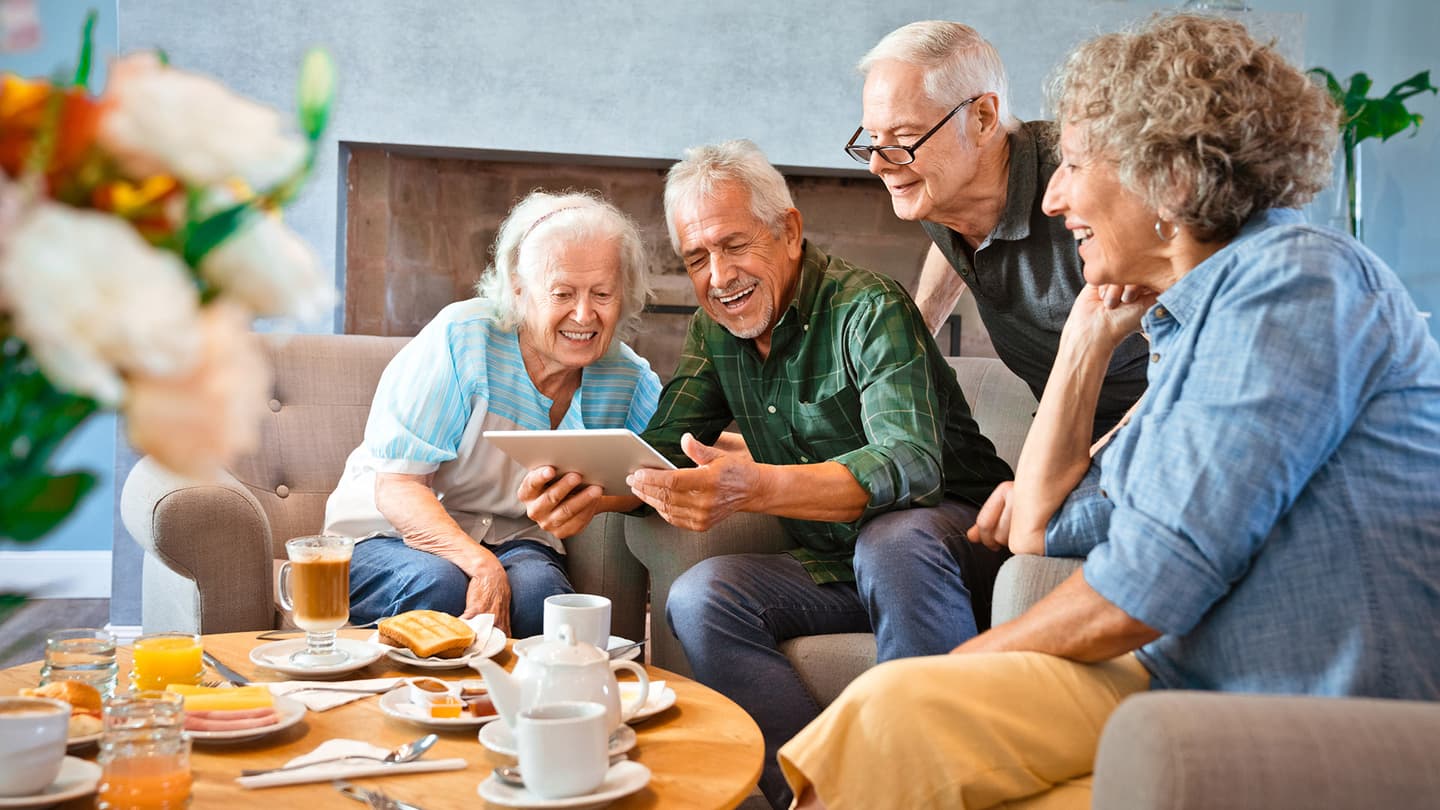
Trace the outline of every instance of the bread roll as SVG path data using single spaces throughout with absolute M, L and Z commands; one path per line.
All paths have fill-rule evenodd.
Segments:
M 394 646 L 403 646 L 419 657 L 433 657 L 450 658 L 459 657 L 474 642 L 476 635 L 473 629 L 460 619 L 442 612 L 430 610 L 415 610 L 380 620 L 377 626 L 381 641 Z
M 78 712 L 92 714 L 98 718 L 102 709 L 102 699 L 99 691 L 88 683 L 71 680 L 59 680 L 36 688 L 19 690 L 21 696 L 59 699 L 68 703 Z

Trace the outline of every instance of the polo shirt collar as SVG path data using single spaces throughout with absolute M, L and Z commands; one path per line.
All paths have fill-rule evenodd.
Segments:
M 1029 236 L 1031 215 L 1037 191 L 1037 146 L 1033 135 L 1024 124 L 1007 134 L 1009 156 L 1007 201 L 1000 220 L 989 238 L 1013 241 L 1023 240 Z

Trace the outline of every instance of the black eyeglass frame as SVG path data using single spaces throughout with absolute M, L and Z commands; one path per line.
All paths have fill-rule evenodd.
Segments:
M 907 165 L 914 162 L 916 151 L 929 139 L 943 127 L 962 109 L 981 98 L 985 94 L 981 94 L 962 101 L 933 127 L 909 146 L 894 144 L 889 145 L 855 144 L 857 140 L 864 130 L 864 126 L 859 126 L 844 148 L 846 153 L 856 161 L 868 165 L 872 154 L 879 154 L 881 159 L 894 165 Z M 904 153 L 909 158 L 903 161 L 893 159 L 887 154 L 887 150 L 897 150 Z

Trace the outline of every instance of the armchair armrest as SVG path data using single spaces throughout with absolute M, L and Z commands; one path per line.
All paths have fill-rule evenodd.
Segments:
M 1078 558 L 1054 558 L 1032 555 L 1016 555 L 1004 563 L 997 575 L 992 602 L 991 625 L 995 626 L 1017 618 L 1082 566 L 1083 560 Z
M 1105 725 L 1096 759 L 1093 808 L 1159 809 L 1226 808 L 1233 810 L 1277 810 L 1323 807 L 1431 807 L 1440 792 L 1440 770 L 1435 769 L 1433 747 L 1440 734 L 1440 704 L 1378 699 L 1242 695 L 1207 692 L 1159 691 L 1134 696 L 1123 703 Z
M 146 456 L 131 471 L 121 492 L 121 517 L 126 528 L 145 551 L 142 621 L 145 630 L 177 630 L 210 633 L 272 628 L 275 619 L 271 582 L 273 557 L 269 522 L 260 504 L 244 485 L 226 473 L 215 483 L 203 483 L 178 476 Z
M 580 533 L 564 541 L 567 559 L 567 572 L 577 592 L 606 595 L 611 601 L 611 627 L 614 634 L 633 640 L 645 638 L 646 571 L 626 545 L 624 518 L 615 514 L 601 514 Z
M 650 629 L 652 664 L 689 676 L 691 671 L 682 649 L 669 627 L 665 607 L 671 585 L 684 571 L 706 558 L 727 554 L 780 552 L 795 546 L 775 517 L 739 512 L 705 533 L 675 528 L 656 515 L 644 517 L 624 517 L 626 542 L 633 554 L 650 574 Z

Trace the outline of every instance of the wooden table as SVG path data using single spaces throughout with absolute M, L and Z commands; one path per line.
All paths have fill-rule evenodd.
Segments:
M 652 778 L 647 788 L 611 804 L 617 810 L 645 808 L 733 808 L 745 799 L 760 776 L 764 744 L 758 727 L 742 709 L 718 693 L 694 681 L 657 667 L 646 667 L 652 679 L 664 679 L 677 695 L 676 706 L 635 725 L 639 742 L 628 756 L 652 769 Z M 253 790 L 242 789 L 233 781 L 242 768 L 278 766 L 332 738 L 360 739 L 388 749 L 426 733 L 426 729 L 383 715 L 376 698 L 365 698 L 325 712 L 309 712 L 298 725 L 248 743 L 193 746 L 194 808 L 243 807 L 363 810 L 363 805 L 338 794 L 327 782 Z M 443 732 L 426 758 L 464 758 L 468 764 L 466 770 L 357 779 L 352 781 L 430 810 L 488 806 L 475 791 L 496 764 L 514 761 L 481 747 L 474 728 Z M 253 632 L 205 636 L 204 647 L 224 663 L 258 681 L 286 680 L 288 676 L 253 666 L 248 659 L 249 650 L 261 643 Z M 402 666 L 386 657 L 344 678 L 432 675 L 452 680 L 477 676 L 471 668 L 435 671 Z M 39 662 L 0 671 L 0 696 L 38 683 Z M 129 673 L 130 650 L 122 647 L 118 654 L 122 683 Z M 60 805 L 64 808 L 93 808 L 93 796 Z M 510 670 L 516 660 L 508 648 L 494 659 Z M 341 635 L 363 639 L 369 632 L 346 630 Z M 92 760 L 96 753 L 93 748 L 74 754 Z

